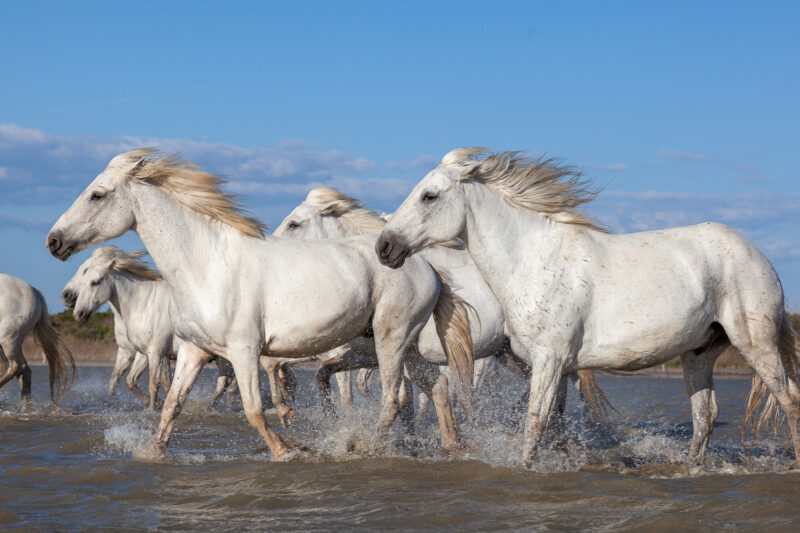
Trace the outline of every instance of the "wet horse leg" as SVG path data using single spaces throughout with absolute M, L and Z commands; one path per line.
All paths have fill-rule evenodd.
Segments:
M 430 363 L 422 358 L 417 348 L 413 346 L 408 350 L 406 367 L 412 380 L 431 398 L 435 408 L 440 428 L 443 450 L 448 453 L 460 453 L 466 448 L 463 442 L 458 425 L 451 407 L 448 380 L 445 374 L 441 372 L 438 365 Z
M 211 355 L 192 344 L 184 342 L 179 349 L 173 381 L 163 407 L 159 426 L 156 438 L 156 445 L 162 449 L 166 449 L 175 420 L 179 414 L 186 399 L 204 366 L 212 359 Z
M 260 392 L 259 359 L 258 354 L 251 354 L 245 349 L 238 350 L 230 348 L 228 355 L 236 376 L 242 401 L 244 411 L 250 425 L 259 432 L 269 449 L 274 459 L 284 459 L 291 450 L 273 429 L 267 424 L 262 411 L 262 401 Z

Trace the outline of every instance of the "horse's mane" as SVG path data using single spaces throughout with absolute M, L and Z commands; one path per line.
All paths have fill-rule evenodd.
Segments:
M 379 215 L 374 211 L 363 207 L 363 203 L 333 188 L 325 186 L 320 186 L 311 190 L 303 204 L 314 207 L 317 213 L 323 216 L 328 215 L 337 217 L 346 226 L 357 235 L 380 233 L 392 215 L 384 213 Z M 455 249 L 464 249 L 463 243 L 457 239 L 438 244 L 442 246 Z
M 338 217 L 341 222 L 356 234 L 372 234 L 381 232 L 386 222 L 374 211 L 363 207 L 363 203 L 331 187 L 321 186 L 313 189 L 309 192 L 303 204 L 314 207 L 318 214 L 324 216 L 328 215 Z
M 163 278 L 159 272 L 151 268 L 140 259 L 148 253 L 146 251 L 126 252 L 114 246 L 108 245 L 96 249 L 92 254 L 92 264 L 98 268 L 106 272 L 113 271 L 130 274 L 139 278 L 162 282 Z
M 225 182 L 218 176 L 204 171 L 196 164 L 179 159 L 177 154 L 164 155 L 151 148 L 131 150 L 122 155 L 139 162 L 125 179 L 137 179 L 163 188 L 170 193 L 173 198 L 186 207 L 232 227 L 244 235 L 258 238 L 263 237 L 266 226 L 251 216 L 243 209 L 236 196 L 221 192 L 220 186 Z
M 510 204 L 521 209 L 544 214 L 554 221 L 568 224 L 572 224 L 603 232 L 607 231 L 606 227 L 575 208 L 592 201 L 598 192 L 592 189 L 592 182 L 585 179 L 579 170 L 556 159 L 540 157 L 536 159 L 529 159 L 518 151 L 492 153 L 483 148 L 458 148 L 446 154 L 439 166 L 457 166 L 460 170 L 459 180 L 470 179 L 482 183 L 504 198 Z

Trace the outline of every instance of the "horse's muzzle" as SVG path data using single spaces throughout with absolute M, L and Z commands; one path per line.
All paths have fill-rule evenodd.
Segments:
M 77 299 L 77 293 L 68 289 L 67 289 L 62 292 L 62 302 L 67 309 L 74 309 Z
M 398 236 L 390 233 L 385 235 L 382 233 L 376 242 L 376 252 L 381 263 L 391 268 L 400 268 L 404 263 L 405 259 L 409 254 L 409 248 L 401 240 Z
M 51 232 L 46 239 L 46 245 L 51 254 L 55 257 L 63 261 L 65 261 L 72 253 L 74 246 L 64 246 L 63 237 L 57 232 Z

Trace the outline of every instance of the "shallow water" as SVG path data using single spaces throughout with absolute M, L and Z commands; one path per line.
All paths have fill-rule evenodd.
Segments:
M 689 466 L 685 460 L 692 432 L 688 398 L 680 378 L 599 376 L 598 380 L 619 412 L 606 427 L 588 427 L 570 391 L 568 427 L 573 443 L 563 452 L 545 446 L 531 471 L 520 467 L 521 438 L 508 411 L 524 386 L 519 378 L 501 373 L 493 390 L 483 396 L 474 419 L 460 418 L 471 452 L 469 458 L 449 459 L 438 450 L 436 423 L 430 415 L 413 437 L 403 436 L 397 427 L 390 440 L 374 440 L 371 429 L 377 418 L 377 386 L 373 377 L 373 397 L 367 400 L 354 391 L 356 408 L 339 422 L 328 422 L 320 415 L 311 372 L 299 371 L 298 407 L 292 428 L 280 431 L 289 440 L 310 447 L 313 457 L 307 462 L 275 463 L 240 411 L 212 410 L 204 405 L 213 387 L 214 372 L 204 371 L 176 425 L 167 460 L 155 461 L 150 452 L 158 415 L 143 411 L 127 390 L 111 398 L 104 391 L 111 368 L 81 367 L 78 380 L 57 410 L 47 403 L 46 368 L 34 367 L 34 403 L 30 412 L 20 412 L 17 385 L 10 382 L 0 393 L 0 530 L 258 529 L 305 530 L 357 529 L 558 530 L 670 530 L 747 529 L 796 531 L 800 520 L 800 474 L 791 471 L 783 440 L 765 434 L 762 443 L 750 438 L 752 457 L 742 456 L 740 428 L 749 379 L 726 379 L 716 382 L 721 412 L 704 467 Z M 268 411 L 268 422 L 277 426 L 276 417 Z

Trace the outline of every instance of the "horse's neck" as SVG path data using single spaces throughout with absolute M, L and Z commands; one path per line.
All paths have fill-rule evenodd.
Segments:
M 136 185 L 136 231 L 166 282 L 176 302 L 195 299 L 200 293 L 208 293 L 218 287 L 225 285 L 232 269 L 214 267 L 221 263 L 236 264 L 244 244 L 244 238 L 229 226 L 211 221 L 206 217 L 179 204 L 158 187 L 147 185 Z
M 115 314 L 120 317 L 123 321 L 127 321 L 130 317 L 140 314 L 147 309 L 148 304 L 152 304 L 155 281 L 143 280 L 130 275 L 118 272 L 110 272 L 109 275 L 112 281 L 113 288 L 109 300 L 109 304 Z
M 558 249 L 567 231 L 574 231 L 562 224 L 551 222 L 542 215 L 523 211 L 510 205 L 500 196 L 481 184 L 471 183 L 464 186 L 468 199 L 468 205 L 465 228 L 461 237 L 478 269 L 497 297 L 502 301 L 502 295 L 513 295 L 516 291 L 515 283 L 519 281 L 516 275 L 522 267 L 528 274 L 543 268 Z

